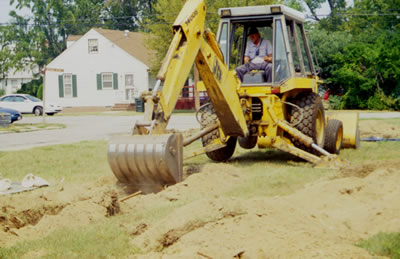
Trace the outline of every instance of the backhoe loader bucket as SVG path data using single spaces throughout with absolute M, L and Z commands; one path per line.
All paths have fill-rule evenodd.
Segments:
M 119 182 L 134 189 L 158 191 L 164 186 L 174 184 L 182 180 L 183 146 L 183 138 L 181 134 L 167 134 L 165 135 L 138 135 L 132 136 L 116 137 L 110 140 L 108 148 L 108 161 L 113 172 Z
M 359 123 L 359 114 L 356 112 L 331 112 L 333 113 L 328 112 L 327 115 L 327 120 L 334 119 L 342 121 L 343 125 L 343 141 L 342 148 L 352 148 L 356 149 L 360 147 L 360 140 Z

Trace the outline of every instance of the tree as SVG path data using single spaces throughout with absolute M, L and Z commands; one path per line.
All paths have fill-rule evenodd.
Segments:
M 16 3 L 18 8 L 26 7 L 31 9 L 33 16 L 32 18 L 25 18 L 19 15 L 14 11 L 10 12 L 11 19 L 11 25 L 13 29 L 13 34 L 10 38 L 15 44 L 13 51 L 16 55 L 14 66 L 18 68 L 26 66 L 28 64 L 37 64 L 40 68 L 61 53 L 66 47 L 66 40 L 69 35 L 74 34 L 83 34 L 95 24 L 101 23 L 102 6 L 103 2 L 99 0 L 51 0 L 47 1 L 37 0 L 11 0 L 10 4 Z
M 354 35 L 367 34 L 374 37 L 371 38 L 371 42 L 376 40 L 376 39 L 382 31 L 399 31 L 400 27 L 399 11 L 400 1 L 398 0 L 384 1 L 386 0 L 355 0 L 353 8 L 349 9 L 348 13 L 350 17 L 348 24 L 348 28 Z
M 39 79 L 30 81 L 30 82 L 22 84 L 21 89 L 18 90 L 17 93 L 23 93 L 38 97 L 40 99 L 42 99 L 43 94 L 42 93 L 43 79 L 42 77 Z
M 143 29 L 142 26 L 143 20 L 147 19 L 151 19 L 152 11 L 153 10 L 152 6 L 156 0 L 118 0 L 114 1 L 110 0 L 107 0 L 104 5 L 105 9 L 105 15 L 104 19 L 107 26 L 113 29 L 124 30 L 137 31 Z
M 332 74 L 338 67 L 337 63 L 335 61 L 335 57 L 338 53 L 342 53 L 347 45 L 351 43 L 353 37 L 349 32 L 343 31 L 329 31 L 325 29 L 321 28 L 317 27 L 318 28 L 313 27 L 310 32 L 309 39 L 312 43 L 314 58 L 317 60 L 320 67 L 320 77 L 326 79 L 326 83 L 329 85 Z
M 386 35 L 381 36 L 376 43 L 362 42 L 351 42 L 344 50 L 344 52 L 339 54 L 335 57 L 338 68 L 332 74 L 331 82 L 336 86 L 340 86 L 345 89 L 345 93 L 343 97 L 343 105 L 347 108 L 376 109 L 400 109 L 400 34 Z
M 319 21 L 320 21 L 320 18 L 317 16 L 316 11 L 317 9 L 321 8 L 321 4 L 325 2 L 325 0 L 304 0 L 304 2 L 310 11 L 314 20 Z
M 1 26 L 0 29 L 0 79 L 3 79 L 13 65 L 12 44 L 13 44 L 10 40 L 10 36 L 12 33 L 12 28 L 9 26 Z

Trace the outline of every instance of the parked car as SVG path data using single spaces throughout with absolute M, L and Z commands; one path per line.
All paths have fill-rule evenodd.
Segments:
M 22 113 L 32 113 L 38 116 L 42 115 L 43 111 L 43 104 L 42 100 L 27 94 L 9 94 L 11 95 L 6 95 L 0 98 L 0 107 L 8 108 L 16 110 Z M 46 115 L 53 115 L 58 112 L 62 111 L 62 107 L 58 105 L 52 104 L 46 104 Z
M 12 109 L 4 108 L 0 107 L 0 113 L 9 113 L 11 116 L 11 123 L 13 123 L 15 121 L 21 120 L 22 118 L 22 116 L 20 112 L 16 110 Z

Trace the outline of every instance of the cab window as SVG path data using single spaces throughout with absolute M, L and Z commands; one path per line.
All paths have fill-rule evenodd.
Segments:
M 242 64 L 243 60 L 242 52 L 243 53 L 244 52 L 243 47 L 243 42 L 244 24 L 234 23 L 232 29 L 232 44 L 230 52 L 229 69 L 233 69 Z
M 281 22 L 281 20 L 275 20 L 275 41 L 274 43 L 275 47 L 275 51 L 273 56 L 274 60 L 274 83 L 279 83 L 288 78 L 290 74 L 290 72 L 288 62 L 288 58 L 284 39 L 283 34 L 283 28 Z
M 287 26 L 288 36 L 290 47 L 292 53 L 293 59 L 294 69 L 296 73 L 300 73 L 301 71 L 301 66 L 302 62 L 299 55 L 296 44 L 296 36 L 294 33 L 294 24 L 296 24 L 292 21 L 286 21 Z
M 304 64 L 305 72 L 311 72 L 311 63 L 308 56 L 306 51 L 305 44 L 304 40 L 305 40 L 303 33 L 303 29 L 302 25 L 298 24 L 296 24 L 296 32 L 299 40 L 300 48 L 303 59 Z
M 223 23 L 221 26 L 221 32 L 219 36 L 219 45 L 221 50 L 224 57 L 225 62 L 227 61 L 228 55 L 227 57 L 228 41 L 228 23 Z

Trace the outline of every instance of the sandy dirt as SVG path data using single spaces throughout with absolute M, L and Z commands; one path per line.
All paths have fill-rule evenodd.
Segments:
M 156 194 L 140 195 L 122 202 L 118 201 L 127 195 L 115 185 L 115 179 L 112 175 L 101 178 L 94 182 L 72 187 L 62 183 L 20 195 L 0 196 L 0 244 L 6 248 L 21 241 L 42 238 L 63 227 L 79 227 L 94 223 L 116 215 L 129 215 L 147 209 L 153 204 L 181 204 L 167 216 L 155 221 L 149 221 L 144 218 L 121 225 L 130 235 L 130 244 L 140 249 L 142 254 L 132 257 L 145 258 L 264 258 L 371 258 L 370 253 L 354 245 L 357 241 L 368 238 L 379 232 L 387 232 L 400 231 L 400 170 L 400 159 L 379 162 L 367 162 L 360 166 L 352 166 L 340 169 L 334 177 L 321 179 L 289 195 L 270 197 L 260 197 L 247 199 L 229 198 L 223 195 L 233 186 L 241 184 L 247 176 L 237 168 L 228 164 L 205 164 L 199 173 L 190 174 L 185 181 L 170 187 Z M 377 125 L 370 125 L 369 129 L 361 132 L 366 137 L 381 131 Z M 398 137 L 399 129 L 395 128 L 395 133 L 385 127 L 385 132 L 390 131 L 386 137 Z
M 388 123 L 384 121 L 370 120 L 360 120 L 359 125 L 361 138 L 375 137 L 392 138 L 400 138 L 400 125 L 396 125 Z

